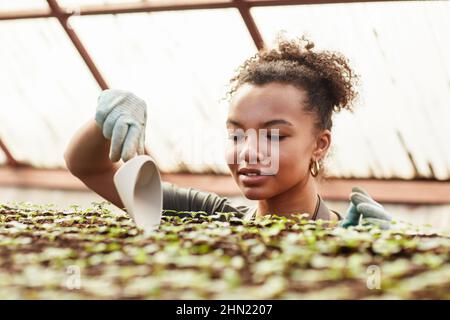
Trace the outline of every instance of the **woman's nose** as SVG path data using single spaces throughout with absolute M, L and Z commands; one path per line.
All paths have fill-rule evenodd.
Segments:
M 258 141 L 258 136 L 249 134 L 241 146 L 241 150 L 239 150 L 239 160 L 243 160 L 250 164 L 254 164 L 259 163 L 266 157 L 263 153 L 264 149 L 261 145 L 262 141 Z M 259 142 L 259 147 L 258 145 Z

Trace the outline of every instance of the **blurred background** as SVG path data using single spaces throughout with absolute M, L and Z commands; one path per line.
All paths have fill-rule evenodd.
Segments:
M 352 66 L 361 77 L 360 98 L 354 114 L 344 111 L 334 117 L 332 148 L 326 163 L 331 177 L 319 187 L 330 208 L 345 213 L 351 186 L 362 186 L 398 219 L 420 225 L 429 224 L 442 231 L 450 231 L 450 5 L 447 1 L 379 1 L 175 0 L 147 1 L 129 0 L 0 0 L 0 203 L 19 201 L 37 204 L 52 204 L 64 208 L 70 205 L 90 206 L 92 201 L 103 200 L 66 171 L 63 154 L 69 140 L 78 128 L 94 116 L 97 98 L 102 89 L 111 88 L 129 90 L 146 100 L 148 105 L 147 144 L 163 173 L 163 179 L 180 185 L 218 193 L 240 203 L 252 203 L 241 196 L 228 171 L 223 152 L 225 146 L 227 103 L 224 99 L 229 81 L 240 64 L 264 46 L 270 47 L 280 32 L 292 37 L 305 34 L 321 49 L 338 50 L 348 57 Z M 202 152 L 201 162 L 191 157 Z

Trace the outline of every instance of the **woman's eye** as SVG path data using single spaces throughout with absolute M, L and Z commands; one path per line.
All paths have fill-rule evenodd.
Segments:
M 234 141 L 235 142 L 236 142 L 242 139 L 242 136 L 236 135 L 229 135 L 229 139 Z
M 273 139 L 276 138 L 279 140 L 284 140 L 282 139 L 286 138 L 286 136 L 270 135 L 267 135 L 268 140 L 269 139 Z
M 238 142 L 243 140 L 244 138 L 244 136 L 240 135 L 230 135 L 229 134 L 228 139 L 235 141 L 233 142 Z M 267 135 L 267 138 L 270 140 L 277 138 L 280 141 L 286 138 L 286 136 L 272 135 Z

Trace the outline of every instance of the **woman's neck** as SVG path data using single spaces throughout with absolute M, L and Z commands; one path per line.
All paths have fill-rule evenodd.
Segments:
M 258 205 L 257 216 L 262 216 L 266 214 L 276 214 L 280 216 L 290 216 L 291 214 L 308 213 L 310 218 L 312 218 L 316 208 L 318 199 L 317 193 L 318 195 L 316 184 L 314 180 L 311 176 L 308 176 L 306 182 L 302 181 L 285 192 L 271 198 L 262 200 L 259 200 Z

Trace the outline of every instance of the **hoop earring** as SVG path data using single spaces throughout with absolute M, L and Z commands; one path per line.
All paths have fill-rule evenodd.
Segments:
M 310 171 L 313 177 L 316 177 L 319 173 L 320 169 L 320 165 L 318 161 L 319 160 L 315 160 L 314 159 L 313 164 L 310 168 Z

